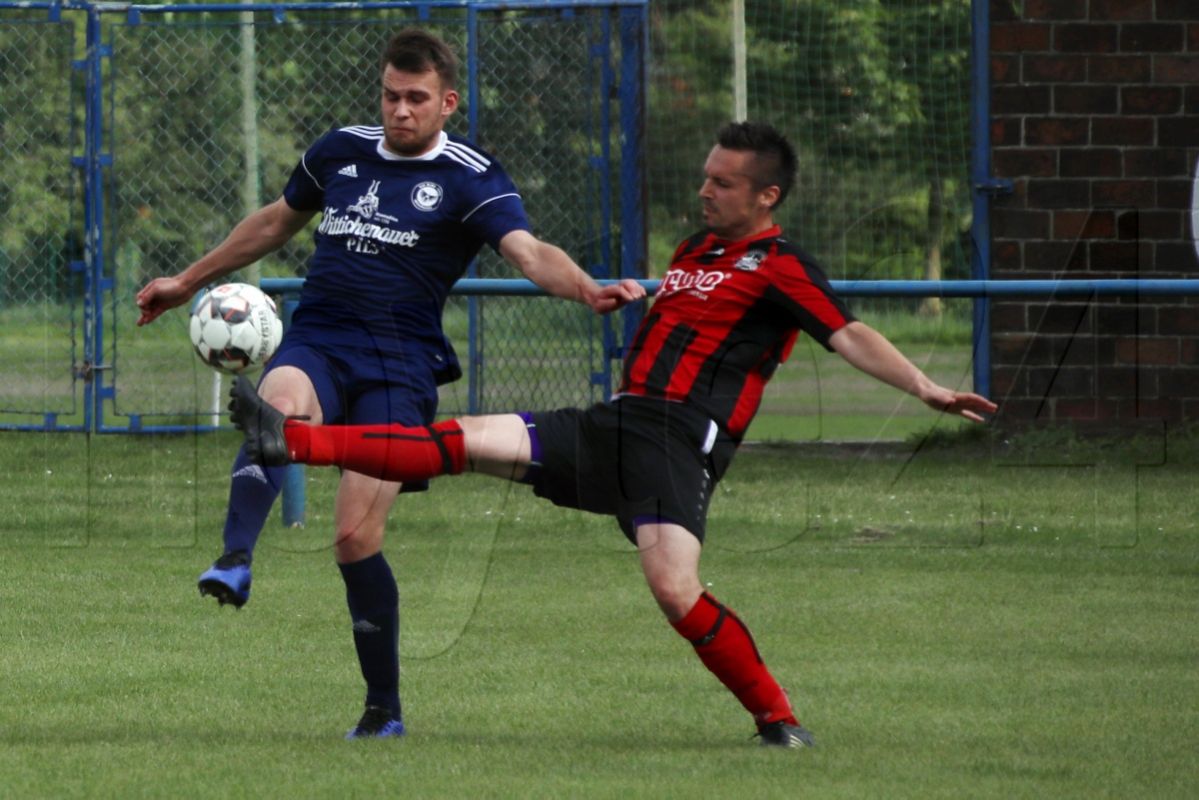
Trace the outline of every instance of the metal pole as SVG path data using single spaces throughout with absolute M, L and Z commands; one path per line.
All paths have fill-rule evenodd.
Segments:
M 294 464 L 287 465 L 282 490 L 281 509 L 284 526 L 290 528 L 303 527 L 305 523 L 306 499 L 306 470 L 304 464 Z M 283 298 L 283 321 L 285 326 L 289 327 L 295 310 L 299 301 L 295 299 Z
M 970 276 L 978 281 L 989 278 L 991 255 L 990 211 L 991 207 L 991 146 L 989 113 L 990 107 L 989 0 L 972 0 L 972 100 L 971 111 L 973 138 L 971 173 L 973 203 L 972 237 L 974 244 Z M 973 391 L 990 397 L 991 348 L 989 300 L 981 297 L 974 300 L 973 321 Z
M 746 24 L 744 0 L 732 0 L 732 42 L 733 64 L 733 121 L 745 121 L 748 115 L 747 102 Z
M 467 371 L 468 385 L 468 414 L 478 414 L 481 410 L 483 367 L 483 354 L 480 339 L 482 335 L 482 312 L 478 298 L 471 296 L 468 300 L 468 360 Z M 468 136 L 473 141 L 477 140 L 481 95 L 479 90 L 478 47 L 478 17 L 474 6 L 467 9 Z M 468 278 L 476 278 L 478 274 L 478 262 L 476 258 L 470 264 L 467 271 Z

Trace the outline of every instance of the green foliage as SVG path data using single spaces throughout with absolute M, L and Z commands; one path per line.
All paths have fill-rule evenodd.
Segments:
M 916 4 L 894 0 L 854 0 L 834 3 L 823 0 L 772 0 L 747 4 L 748 116 L 770 121 L 792 137 L 801 155 L 800 184 L 778 215 L 785 228 L 839 278 L 922 278 L 929 230 L 929 182 L 936 180 L 946 185 L 940 243 L 946 252 L 946 278 L 966 275 L 970 251 L 960 243 L 969 227 L 969 0 Z M 654 15 L 655 59 L 651 85 L 650 152 L 665 161 L 651 164 L 651 213 L 656 234 L 668 229 L 677 240 L 696 227 L 694 193 L 699 183 L 698 167 L 711 143 L 712 131 L 732 115 L 731 19 L 726 3 L 682 3 L 660 2 Z

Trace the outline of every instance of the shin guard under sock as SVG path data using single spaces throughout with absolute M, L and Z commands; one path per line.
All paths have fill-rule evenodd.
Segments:
M 394 577 L 386 560 L 381 552 L 360 561 L 339 565 L 346 587 L 347 602 L 353 624 L 353 637 L 363 677 L 367 685 L 366 704 L 388 708 L 398 720 L 401 715 L 398 687 L 399 671 L 398 637 L 399 629 L 398 592 Z
M 286 467 L 262 467 L 252 462 L 247 456 L 244 447 L 239 452 L 232 469 L 228 508 L 223 535 L 225 552 L 245 551 L 251 555 L 276 497 L 281 493 Z
M 702 662 L 736 697 L 753 716 L 759 726 L 778 721 L 798 724 L 786 695 L 765 666 L 746 626 L 732 611 L 705 592 L 684 618 L 672 623 L 677 632 L 691 643 Z
M 285 423 L 285 435 L 290 456 L 294 461 L 316 465 L 338 465 L 346 469 L 391 481 L 407 482 L 422 480 L 445 474 L 459 474 L 465 469 L 466 457 L 464 437 L 461 427 L 456 420 L 448 420 L 428 426 L 412 427 L 396 425 L 312 426 L 293 421 Z

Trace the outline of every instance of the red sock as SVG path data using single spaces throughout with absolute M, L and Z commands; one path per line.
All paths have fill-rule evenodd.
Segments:
M 290 456 L 293 461 L 317 465 L 337 465 L 350 470 L 391 481 L 410 482 L 447 474 L 458 474 L 464 471 L 466 459 L 464 436 L 461 427 L 455 419 L 422 427 L 409 427 L 398 425 L 315 426 L 287 420 L 284 430 Z
M 705 592 L 684 618 L 672 624 L 678 633 L 690 641 L 704 665 L 727 687 L 753 716 L 758 726 L 782 720 L 790 724 L 798 724 L 786 694 L 767 670 L 745 625 L 734 613 Z

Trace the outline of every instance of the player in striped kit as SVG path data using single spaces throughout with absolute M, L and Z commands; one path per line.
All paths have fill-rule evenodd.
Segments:
M 880 334 L 851 316 L 813 260 L 784 238 L 772 215 L 794 185 L 797 157 L 788 141 L 767 124 L 737 123 L 723 127 L 706 162 L 700 196 L 706 228 L 679 245 L 656 298 L 638 330 L 625 361 L 621 388 L 612 400 L 586 409 L 461 418 L 424 426 L 312 426 L 263 404 L 246 383 L 235 383 L 231 408 L 252 456 L 263 463 L 333 464 L 394 480 L 416 480 L 471 470 L 532 484 L 535 493 L 561 505 L 614 516 L 637 549 L 649 588 L 670 623 L 753 717 L 763 744 L 788 747 L 812 746 L 812 736 L 798 721 L 788 698 L 765 665 L 745 623 L 700 584 L 699 563 L 709 501 L 759 405 L 763 387 L 792 348 L 801 330 L 869 375 L 914 395 L 935 410 L 977 421 L 997 407 L 977 394 L 954 391 L 933 382 Z
M 443 40 L 414 28 L 396 34 L 387 45 L 381 64 L 381 126 L 347 126 L 324 135 L 306 151 L 279 199 L 241 221 L 225 241 L 177 275 L 152 281 L 137 295 L 142 325 L 186 301 L 200 288 L 282 246 L 320 212 L 307 279 L 293 321 L 257 387 L 265 401 L 288 415 L 302 416 L 315 423 L 432 423 L 437 407 L 437 387 L 462 375 L 457 358 L 441 328 L 442 309 L 452 286 L 485 243 L 552 295 L 576 300 L 603 314 L 645 295 L 634 280 L 601 289 L 564 251 L 533 236 L 517 189 L 498 162 L 477 146 L 442 129 L 458 105 L 456 56 Z M 367 687 L 365 709 L 349 738 L 401 735 L 404 731 L 398 687 L 398 590 L 382 549 L 386 518 L 398 492 L 426 489 L 424 481 L 393 481 L 346 470 L 340 480 L 335 509 L 335 555 L 345 583 L 357 654 Z M 255 464 L 242 450 L 234 464 L 222 556 L 199 579 L 200 592 L 240 608 L 250 597 L 252 551 L 283 481 L 283 469 Z

